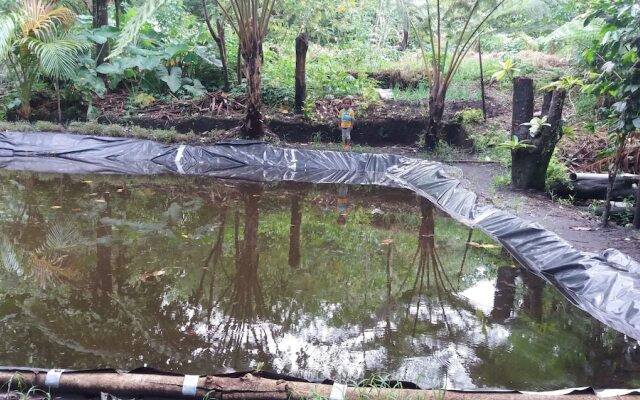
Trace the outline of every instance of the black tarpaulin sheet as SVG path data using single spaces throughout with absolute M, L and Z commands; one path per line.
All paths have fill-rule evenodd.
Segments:
M 474 193 L 464 188 L 447 167 L 440 163 L 385 154 L 365 154 L 280 148 L 261 143 L 241 141 L 208 146 L 164 145 L 150 141 L 124 138 L 105 138 L 55 133 L 0 133 L 0 167 L 16 170 L 65 173 L 83 173 L 150 174 L 173 173 L 259 181 L 292 181 L 314 183 L 343 183 L 407 188 L 428 199 L 451 216 L 470 227 L 480 229 L 502 244 L 521 264 L 552 283 L 577 306 L 604 323 L 635 339 L 640 341 L 640 264 L 612 248 L 600 254 L 579 251 L 555 234 L 534 223 L 489 206 L 480 206 Z

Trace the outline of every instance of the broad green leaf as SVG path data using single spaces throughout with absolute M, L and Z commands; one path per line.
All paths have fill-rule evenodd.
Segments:
M 97 65 L 96 71 L 101 74 L 110 75 L 120 75 L 124 73 L 123 69 L 120 63 L 117 60 L 111 63 L 104 63 L 98 66 Z
M 166 83 L 171 91 L 175 93 L 179 90 L 182 84 L 182 71 L 180 67 L 172 67 L 170 72 L 165 75 L 159 78 Z
M 192 97 L 197 98 L 201 97 L 205 92 L 206 94 L 206 89 L 198 79 L 193 79 L 193 84 L 189 85 L 185 85 L 184 88 Z

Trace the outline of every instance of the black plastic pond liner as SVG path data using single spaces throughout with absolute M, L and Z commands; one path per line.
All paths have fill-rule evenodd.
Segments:
M 0 167 L 15 170 L 80 174 L 106 173 L 139 175 L 173 173 L 266 182 L 275 181 L 291 181 L 313 183 L 343 183 L 407 188 L 428 199 L 452 217 L 470 227 L 481 229 L 502 244 L 522 265 L 551 282 L 574 304 L 602 322 L 635 339 L 640 341 L 640 263 L 611 248 L 600 254 L 579 251 L 558 236 L 539 225 L 490 206 L 480 206 L 474 193 L 464 188 L 448 167 L 440 163 L 386 154 L 368 154 L 279 148 L 259 142 L 237 141 L 207 146 L 167 145 L 145 140 L 122 138 L 107 138 L 55 133 L 0 133 Z

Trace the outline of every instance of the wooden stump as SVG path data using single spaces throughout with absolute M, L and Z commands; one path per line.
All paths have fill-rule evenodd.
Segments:
M 301 33 L 296 39 L 295 43 L 296 53 L 295 91 L 295 96 L 294 111 L 298 114 L 302 114 L 305 100 L 307 95 L 306 84 L 306 58 L 308 47 L 308 33 Z

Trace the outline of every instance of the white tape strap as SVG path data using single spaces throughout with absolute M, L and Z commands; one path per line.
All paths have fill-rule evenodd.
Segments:
M 49 387 L 54 389 L 59 387 L 60 380 L 62 373 L 66 370 L 62 369 L 52 369 L 47 372 L 45 379 L 45 385 Z
M 199 375 L 185 375 L 182 390 L 182 395 L 185 396 L 195 397 L 197 393 L 198 382 L 200 377 Z
M 346 395 L 347 389 L 347 385 L 340 384 L 334 382 L 331 391 L 329 398 L 329 400 L 344 400 Z
M 177 150 L 175 161 L 176 166 L 179 173 L 184 174 L 184 171 L 181 164 L 181 160 L 183 157 L 186 146 L 184 145 L 180 145 Z

